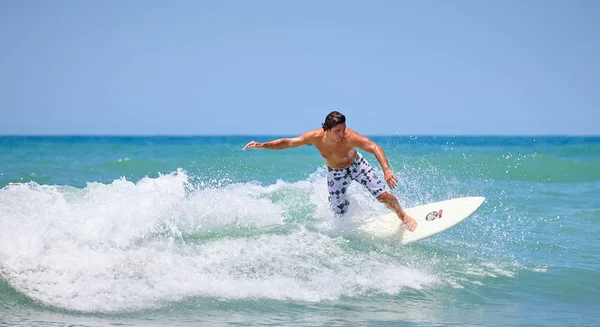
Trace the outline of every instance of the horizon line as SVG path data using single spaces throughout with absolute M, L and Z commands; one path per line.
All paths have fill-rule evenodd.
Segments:
M 262 136 L 279 137 L 290 135 L 287 137 L 293 137 L 292 134 L 262 133 L 257 134 L 0 134 L 0 137 L 138 137 L 142 138 L 147 137 L 178 137 L 182 138 L 191 137 L 264 137 Z M 600 137 L 600 134 L 464 134 L 460 133 L 452 134 L 401 134 L 397 133 L 389 134 L 377 134 L 361 133 L 369 137 L 594 137 Z

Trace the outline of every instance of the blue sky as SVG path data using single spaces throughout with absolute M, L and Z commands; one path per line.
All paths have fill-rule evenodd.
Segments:
M 541 135 L 600 135 L 600 1 L 584 0 L 482 1 L 478 0 L 370 1 L 91 1 L 61 0 L 57 1 L 0 0 L 0 134 L 83 134 L 152 135 L 261 134 L 294 135 L 319 127 L 327 113 L 335 109 L 347 115 L 348 126 L 366 135 Z

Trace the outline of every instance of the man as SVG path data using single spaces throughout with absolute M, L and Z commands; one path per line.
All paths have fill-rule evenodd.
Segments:
M 384 185 L 380 180 L 369 163 L 355 148 L 359 148 L 375 155 L 381 166 L 384 173 L 384 178 L 390 188 L 395 188 L 398 180 L 390 168 L 386 157 L 382 148 L 366 137 L 346 127 L 346 116 L 334 110 L 326 118 L 321 129 L 311 130 L 295 138 L 283 138 L 264 143 L 260 143 L 253 141 L 249 142 L 243 149 L 266 149 L 279 150 L 311 144 L 315 146 L 324 158 L 328 167 L 327 179 L 329 190 L 329 199 L 332 210 L 337 214 L 343 214 L 348 211 L 349 203 L 346 192 L 351 181 L 355 180 L 367 188 L 371 194 L 397 214 L 411 232 L 417 228 L 417 222 L 404 212 L 395 196 L 385 190 Z

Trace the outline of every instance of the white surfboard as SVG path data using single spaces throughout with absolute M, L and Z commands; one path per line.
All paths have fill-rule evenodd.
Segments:
M 452 227 L 465 219 L 478 209 L 485 199 L 484 197 L 464 197 L 444 201 L 427 204 L 405 209 L 405 212 L 415 219 L 418 224 L 417 228 L 414 232 L 410 232 L 400 220 L 395 213 L 386 214 L 364 224 L 360 229 L 376 238 L 388 239 L 400 242 L 402 244 L 408 244 L 432 236 Z

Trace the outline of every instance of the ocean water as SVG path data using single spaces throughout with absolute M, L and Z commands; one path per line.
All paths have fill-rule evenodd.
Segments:
M 375 239 L 358 231 L 360 225 L 388 211 L 357 184 L 350 187 L 351 212 L 336 219 L 328 208 L 324 161 L 312 146 L 279 151 L 259 150 L 240 151 L 249 140 L 268 141 L 269 136 L 139 137 L 14 137 L 0 137 L 0 326 L 110 326 L 117 325 L 150 326 L 167 325 L 260 326 L 600 326 L 600 137 L 372 137 L 383 147 L 400 182 L 394 193 L 404 207 L 464 196 L 483 196 L 488 199 L 470 218 L 446 232 L 407 246 Z M 374 155 L 362 153 L 381 172 Z

